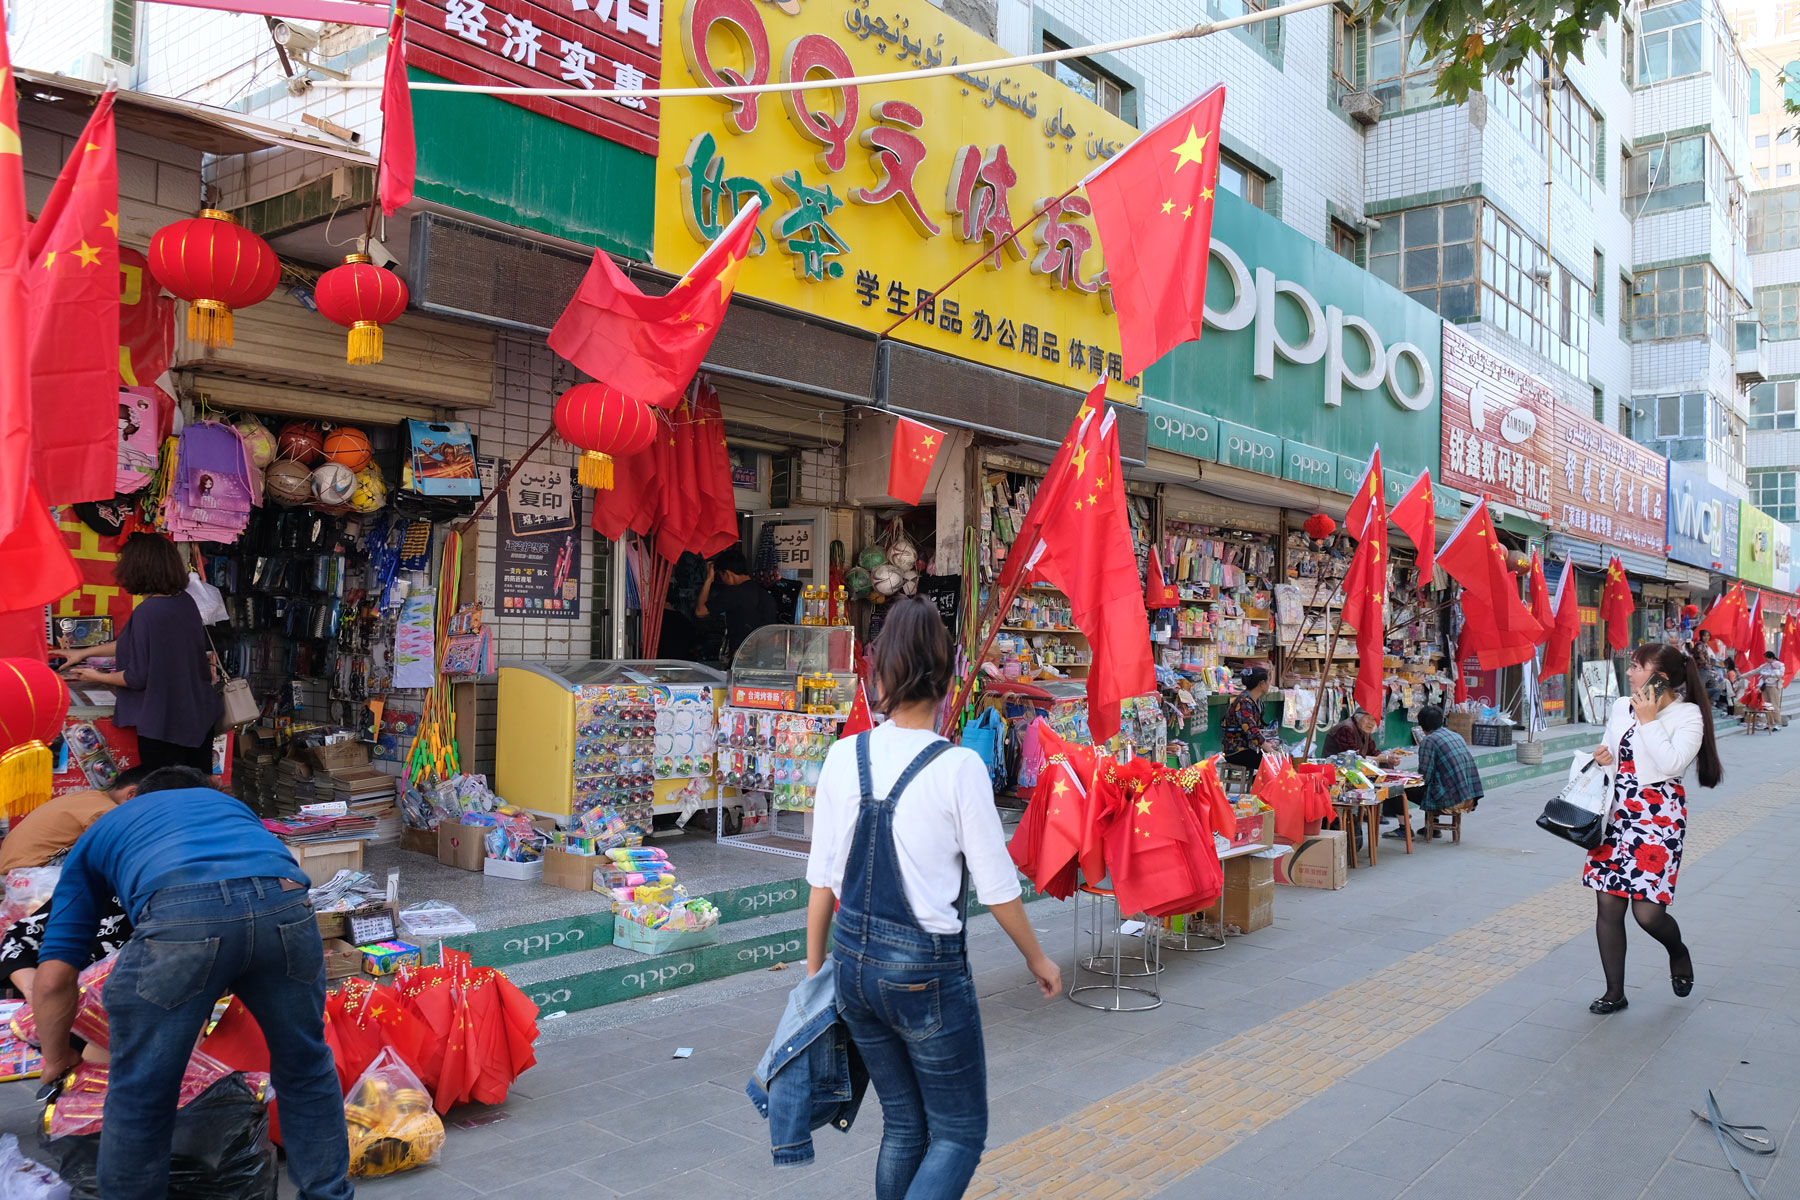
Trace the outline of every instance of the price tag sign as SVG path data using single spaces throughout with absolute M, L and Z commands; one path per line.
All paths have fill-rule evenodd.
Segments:
M 348 920 L 352 944 L 360 946 L 392 940 L 396 937 L 396 926 L 393 912 L 385 906 L 357 911 L 350 914 Z

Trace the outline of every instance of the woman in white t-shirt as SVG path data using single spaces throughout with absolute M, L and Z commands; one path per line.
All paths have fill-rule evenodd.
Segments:
M 889 719 L 875 730 L 835 744 L 823 765 L 815 797 L 807 942 L 809 976 L 823 967 L 829 938 L 836 974 L 840 1012 L 879 1096 L 883 1112 L 883 1135 L 876 1176 L 876 1200 L 952 1200 L 963 1195 L 984 1149 L 988 1116 L 982 1031 L 964 937 L 968 882 L 1018 947 L 1045 998 L 1061 991 L 1060 969 L 1041 949 L 1026 916 L 986 771 L 974 752 L 949 745 L 932 727 L 952 677 L 953 646 L 934 606 L 914 596 L 892 604 L 880 635 L 869 648 L 879 708 Z

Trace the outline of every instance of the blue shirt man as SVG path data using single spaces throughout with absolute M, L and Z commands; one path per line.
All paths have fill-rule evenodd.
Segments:
M 163 1200 L 167 1192 L 177 1083 L 217 998 L 236 993 L 256 1019 L 268 1043 L 291 1179 L 301 1200 L 351 1200 L 342 1098 L 332 1056 L 323 1039 L 324 955 L 304 876 L 288 851 L 241 802 L 211 787 L 205 774 L 174 766 L 153 773 L 141 783 L 135 801 L 104 815 L 79 839 L 64 866 L 41 947 L 34 999 L 47 1081 L 58 1077 L 80 1061 L 68 1038 L 79 981 L 105 898 L 116 895 L 133 921 L 133 936 L 121 950 L 104 989 L 112 1060 L 98 1165 L 99 1191 L 110 1200 Z

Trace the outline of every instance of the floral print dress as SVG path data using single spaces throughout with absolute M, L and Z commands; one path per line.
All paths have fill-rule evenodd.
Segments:
M 1686 821 L 1685 792 L 1678 778 L 1647 787 L 1638 782 L 1632 748 L 1633 727 L 1622 736 L 1619 747 L 1612 810 L 1605 840 L 1590 852 L 1583 871 L 1583 882 L 1588 888 L 1627 898 L 1665 904 L 1672 902 L 1680 864 Z

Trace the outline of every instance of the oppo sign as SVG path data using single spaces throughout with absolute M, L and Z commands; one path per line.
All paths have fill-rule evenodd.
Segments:
M 1222 312 L 1208 304 L 1203 313 L 1206 325 L 1232 332 L 1254 325 L 1254 374 L 1258 379 L 1273 380 L 1276 356 L 1300 366 L 1326 361 L 1324 405 L 1341 407 L 1345 385 L 1370 391 L 1384 384 L 1391 399 L 1403 409 L 1422 412 L 1437 399 L 1437 381 L 1423 350 L 1407 341 L 1385 347 L 1374 327 L 1362 317 L 1345 313 L 1335 305 L 1322 306 L 1304 287 L 1290 281 L 1278 280 L 1272 271 L 1259 267 L 1253 270 L 1235 252 L 1214 236 L 1210 251 L 1233 280 L 1234 301 Z M 1276 327 L 1275 310 L 1278 295 L 1292 298 L 1304 316 L 1307 333 L 1298 343 L 1292 342 Z M 1367 350 L 1368 366 L 1358 371 L 1347 362 L 1344 351 L 1346 336 L 1358 338 Z M 1410 389 L 1403 383 L 1399 367 L 1403 360 L 1411 360 L 1415 382 Z

